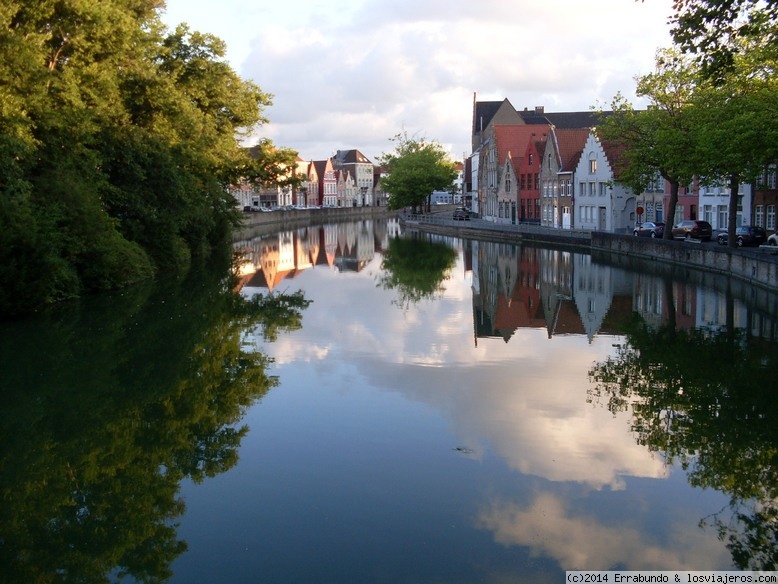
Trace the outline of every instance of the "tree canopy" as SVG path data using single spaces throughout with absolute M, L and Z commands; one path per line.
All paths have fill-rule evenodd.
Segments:
M 674 5 L 674 13 L 671 19 L 672 28 L 671 33 L 676 44 L 685 52 L 696 55 L 706 77 L 722 83 L 724 74 L 733 67 L 736 56 L 743 53 L 744 47 L 743 41 L 759 40 L 773 47 L 773 51 L 778 50 L 778 0 L 675 0 Z
M 0 317 L 30 311 L 50 302 L 91 292 L 121 287 L 165 271 L 178 271 L 222 242 L 240 219 L 227 187 L 243 169 L 253 168 L 257 176 L 273 175 L 274 161 L 267 163 L 271 171 L 261 172 L 262 160 L 252 160 L 240 141 L 266 121 L 261 112 L 271 103 L 271 96 L 237 75 L 225 61 L 225 44 L 215 36 L 191 31 L 184 25 L 168 31 L 160 21 L 161 0 L 107 0 L 100 2 L 62 2 L 55 0 L 9 1 L 0 5 L 0 44 L 4 57 L 0 64 Z
M 697 81 L 696 70 L 692 63 L 674 50 L 657 51 L 655 71 L 638 78 L 636 94 L 649 100 L 650 106 L 647 110 L 636 111 L 630 103 L 619 94 L 613 100 L 611 115 L 604 117 L 598 132 L 602 137 L 623 147 L 625 163 L 619 180 L 638 194 L 659 175 L 670 184 L 670 199 L 667 214 L 671 221 L 674 215 L 680 187 L 690 184 L 695 174 L 696 168 L 692 157 L 694 138 L 688 109 Z M 671 230 L 665 229 L 664 238 L 671 238 Z
M 692 185 L 693 178 L 703 185 L 727 184 L 730 190 L 728 233 L 730 246 L 737 246 L 734 234 L 737 219 L 740 184 L 756 181 L 766 166 L 778 160 L 778 80 L 774 73 L 778 67 L 778 53 L 763 39 L 742 38 L 737 41 L 738 49 L 733 52 L 731 65 L 719 79 L 710 79 L 698 61 L 674 48 L 657 52 L 655 72 L 637 78 L 637 95 L 649 99 L 649 108 L 637 112 L 620 94 L 613 100 L 613 113 L 604 118 L 597 132 L 623 146 L 626 169 L 618 179 L 639 194 L 652 174 L 659 174 L 671 184 L 670 204 L 667 213 L 668 220 L 673 221 L 679 186 Z M 665 238 L 672 236 L 670 230 L 665 230 Z
M 429 201 L 432 193 L 437 190 L 450 191 L 457 174 L 455 164 L 451 161 L 441 145 L 434 141 L 409 137 L 405 132 L 391 139 L 396 143 L 395 150 L 388 154 L 383 154 L 379 163 L 385 168 L 387 175 L 380 180 L 385 192 L 389 194 L 389 208 L 396 209 L 407 207 L 417 207 Z

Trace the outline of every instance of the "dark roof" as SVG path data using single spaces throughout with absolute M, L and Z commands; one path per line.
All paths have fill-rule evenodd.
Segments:
M 478 134 L 481 130 L 487 126 L 504 102 L 504 101 L 476 101 L 473 118 L 473 126 L 472 131 L 473 135 Z
M 528 110 L 517 110 L 517 112 L 526 123 L 531 124 L 536 124 L 545 123 L 553 125 L 557 128 L 590 128 L 595 127 L 601 123 L 601 116 L 608 116 L 611 112 L 584 111 L 582 112 L 540 112 L 536 110 Z
M 341 164 L 346 164 L 363 163 L 372 164 L 372 162 L 357 149 L 352 149 L 345 151 L 339 150 L 334 158 Z

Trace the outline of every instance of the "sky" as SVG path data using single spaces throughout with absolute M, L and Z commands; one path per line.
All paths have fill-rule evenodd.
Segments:
M 619 91 L 638 107 L 645 104 L 635 96 L 635 76 L 652 72 L 656 50 L 671 45 L 668 20 L 672 12 L 672 0 L 598 0 L 594 3 L 575 0 L 510 1 L 506 0 L 312 0 L 167 0 L 163 20 L 169 28 L 185 22 L 192 30 L 213 34 L 226 42 L 228 61 L 238 74 L 273 95 L 273 104 L 263 112 L 270 122 L 259 127 L 255 138 L 269 138 L 277 146 L 295 149 L 304 160 L 324 160 L 339 150 L 357 149 L 373 161 L 395 149 L 393 138 L 400 134 L 437 142 L 457 161 L 469 154 L 474 95 L 480 101 L 509 99 L 516 109 L 544 106 L 547 112 L 586 111 L 596 106 L 606 109 Z

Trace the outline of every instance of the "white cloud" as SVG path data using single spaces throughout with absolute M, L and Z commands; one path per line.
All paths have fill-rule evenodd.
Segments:
M 719 544 L 684 515 L 682 509 L 676 509 L 677 523 L 668 524 L 662 533 L 663 541 L 651 540 L 635 514 L 633 526 L 627 522 L 616 525 L 605 525 L 599 517 L 575 515 L 560 498 L 549 493 L 539 493 L 529 507 L 522 507 L 510 501 L 494 501 L 483 509 L 477 521 L 478 525 L 493 532 L 496 542 L 506 545 L 530 547 L 534 556 L 549 556 L 558 561 L 563 570 L 608 570 L 629 560 L 629 570 L 696 570 L 705 565 L 710 569 L 727 569 L 727 565 L 710 566 L 711 559 L 719 556 Z
M 393 149 L 390 138 L 402 130 L 441 142 L 458 159 L 468 150 L 474 91 L 480 99 L 509 99 L 516 108 L 544 105 L 548 111 L 581 111 L 597 104 L 606 105 L 618 91 L 634 98 L 634 76 L 652 70 L 656 48 L 669 45 L 668 18 L 672 10 L 672 0 L 637 2 L 630 0 L 602 0 L 594 4 L 571 0 L 550 0 L 540 3 L 520 3 L 489 0 L 476 3 L 459 0 L 426 0 L 422 2 L 374 0 L 326 2 L 303 0 L 293 3 L 252 3 L 247 0 L 168 0 L 167 24 L 186 21 L 195 29 L 216 34 L 227 42 L 230 60 L 237 72 L 274 96 L 274 105 L 266 112 L 271 122 L 259 131 L 280 146 L 295 148 L 305 159 L 322 159 L 343 148 L 358 148 L 371 158 Z

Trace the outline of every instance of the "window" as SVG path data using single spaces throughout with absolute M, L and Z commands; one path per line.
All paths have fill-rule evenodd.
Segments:
M 505 180 L 505 190 L 508 194 L 509 193 L 511 192 L 511 181 L 509 175 Z
M 776 230 L 776 209 L 775 205 L 767 205 L 766 222 L 766 230 Z
M 709 223 L 713 224 L 713 207 L 710 205 L 704 205 L 704 209 L 703 214 L 704 220 L 708 222 Z
M 602 182 L 604 183 L 599 183 L 599 195 L 601 196 L 605 196 L 607 191 L 607 183 Z
M 527 175 L 525 174 L 521 174 L 520 179 L 520 188 L 522 191 L 525 190 L 526 186 L 526 181 Z
M 579 192 L 581 196 L 585 196 L 586 194 L 585 183 L 581 182 L 579 185 Z
M 717 210 L 718 218 L 718 225 L 719 229 L 727 227 L 728 219 L 728 209 L 727 205 L 719 205 Z
M 528 159 L 528 163 L 531 167 L 533 165 L 534 161 L 534 155 L 531 153 L 530 152 Z
M 763 205 L 756 205 L 755 210 L 754 225 L 764 227 L 764 209 Z
M 595 196 L 595 184 L 597 183 L 591 182 L 589 184 L 589 195 L 591 196 Z
M 596 173 L 597 169 L 597 161 L 594 153 L 590 153 L 589 158 L 589 174 L 593 174 Z
M 767 189 L 776 190 L 774 189 L 778 188 L 776 176 L 777 176 L 775 164 L 768 167 L 766 174 L 766 185 Z

